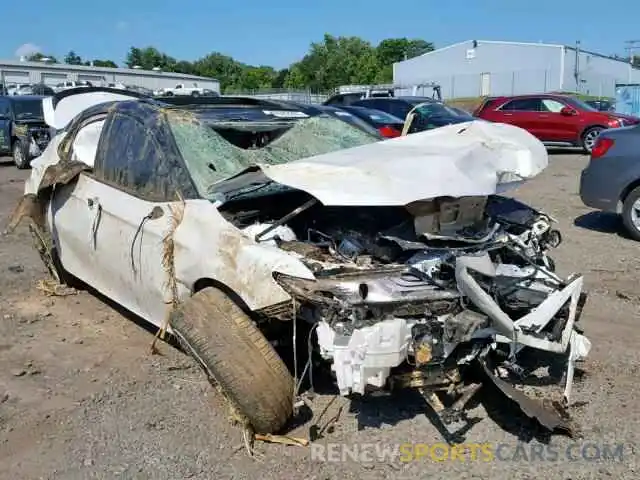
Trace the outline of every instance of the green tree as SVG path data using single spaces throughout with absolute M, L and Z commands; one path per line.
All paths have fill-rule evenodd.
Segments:
M 264 66 L 255 67 L 251 66 L 246 66 L 242 66 L 243 71 L 240 80 L 239 88 L 250 90 L 266 89 L 271 88 L 278 74 L 272 67 Z
M 195 74 L 206 77 L 215 78 L 219 80 L 223 89 L 236 90 L 242 88 L 242 78 L 244 70 L 243 65 L 236 61 L 231 57 L 222 54 L 217 52 L 213 52 L 200 59 L 196 60 L 193 65 Z
M 272 82 L 272 88 L 284 88 L 286 80 L 289 74 L 289 70 L 290 69 L 286 68 L 278 71 Z
M 173 58 L 161 52 L 154 47 L 147 47 L 143 48 L 131 47 L 126 58 L 125 63 L 130 69 L 137 65 L 146 70 L 150 70 L 156 67 L 166 71 L 175 71 L 177 61 Z
M 82 58 L 78 55 L 75 53 L 76 52 L 72 50 L 68 52 L 68 53 L 64 58 L 64 62 L 65 64 L 74 65 L 82 65 Z
M 290 89 L 297 89 L 306 87 L 306 80 L 298 64 L 294 64 L 288 71 L 283 86 Z
M 312 43 L 308 54 L 299 62 L 293 65 L 297 68 L 295 83 L 300 83 L 300 76 L 305 85 L 314 90 L 328 90 L 344 84 L 362 84 L 371 83 L 375 80 L 378 64 L 373 46 L 368 42 L 358 37 L 335 37 L 326 33 L 323 41 L 318 43 Z
M 58 63 L 58 61 L 55 57 L 51 55 L 47 55 L 39 52 L 37 52 L 27 57 L 27 61 L 35 61 L 40 62 L 45 60 L 46 58 L 48 63 Z
M 96 59 L 94 60 L 93 61 L 93 65 L 97 67 L 117 68 L 118 66 L 114 61 L 110 60 L 104 60 Z
M 402 60 L 412 58 L 434 50 L 434 44 L 420 39 L 394 38 L 390 38 L 381 41 L 376 48 L 376 54 L 380 68 L 377 77 L 377 81 L 382 82 L 389 82 L 393 81 L 393 64 Z

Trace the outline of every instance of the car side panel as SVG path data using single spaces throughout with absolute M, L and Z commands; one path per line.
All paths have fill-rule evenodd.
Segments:
M 640 129 L 636 128 L 637 132 L 629 130 L 625 131 L 611 131 L 606 133 L 616 142 L 606 156 L 602 158 L 591 160 L 587 167 L 582 171 L 580 181 L 580 196 L 583 203 L 587 206 L 605 211 L 620 213 L 623 193 L 632 184 L 640 180 Z
M 57 190 L 51 203 L 51 217 L 54 239 L 62 263 L 65 269 L 112 300 L 157 326 L 162 324 L 166 307 L 164 294 L 166 281 L 162 265 L 162 237 L 167 228 L 168 212 L 160 219 L 143 221 L 156 204 L 139 199 L 98 181 L 84 173 L 79 175 L 77 182 Z M 166 205 L 160 205 L 163 210 L 169 211 Z
M 181 220 L 172 237 L 175 244 L 175 271 L 179 283 L 190 288 L 199 279 L 210 279 L 227 287 L 237 294 L 249 309 L 256 310 L 290 300 L 290 296 L 279 285 L 274 279 L 273 274 L 277 272 L 305 279 L 315 279 L 314 275 L 300 260 L 273 246 L 272 241 L 266 240 L 259 243 L 255 242 L 253 235 L 247 235 L 225 220 L 214 205 L 206 200 L 186 200 L 181 211 Z

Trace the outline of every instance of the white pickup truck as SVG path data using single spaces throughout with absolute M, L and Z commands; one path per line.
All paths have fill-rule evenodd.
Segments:
M 199 88 L 195 82 L 192 87 L 189 87 L 184 84 L 178 84 L 172 88 L 166 88 L 160 89 L 159 94 L 163 96 L 199 96 L 204 94 L 204 89 L 200 87 Z

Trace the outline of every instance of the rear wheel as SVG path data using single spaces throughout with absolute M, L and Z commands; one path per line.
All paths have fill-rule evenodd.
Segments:
M 12 154 L 15 165 L 20 169 L 26 169 L 30 167 L 29 159 L 29 155 L 28 148 L 20 139 L 16 139 L 13 144 L 12 150 Z
M 583 147 L 586 152 L 591 153 L 594 146 L 599 135 L 604 129 L 603 127 L 591 127 L 584 132 L 582 138 L 582 143 Z
M 292 377 L 284 363 L 247 314 L 228 296 L 216 288 L 208 287 L 196 293 L 179 309 L 171 317 L 171 327 L 188 352 L 200 363 L 211 378 L 215 380 L 233 406 L 258 433 L 272 433 L 280 430 L 292 415 L 294 386 Z
M 640 187 L 637 187 L 629 193 L 623 202 L 622 217 L 623 223 L 627 231 L 632 238 L 640 242 Z

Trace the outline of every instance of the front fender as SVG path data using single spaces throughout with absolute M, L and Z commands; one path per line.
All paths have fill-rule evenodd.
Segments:
M 191 289 L 197 280 L 209 278 L 225 285 L 236 293 L 251 310 L 257 310 L 289 300 L 291 296 L 273 279 L 273 273 L 277 272 L 307 279 L 315 279 L 313 273 L 299 260 L 271 245 L 257 243 L 227 221 L 222 216 L 211 202 L 204 200 L 188 200 L 176 207 L 180 211 L 176 217 L 182 216 L 173 233 L 175 274 L 178 281 Z

